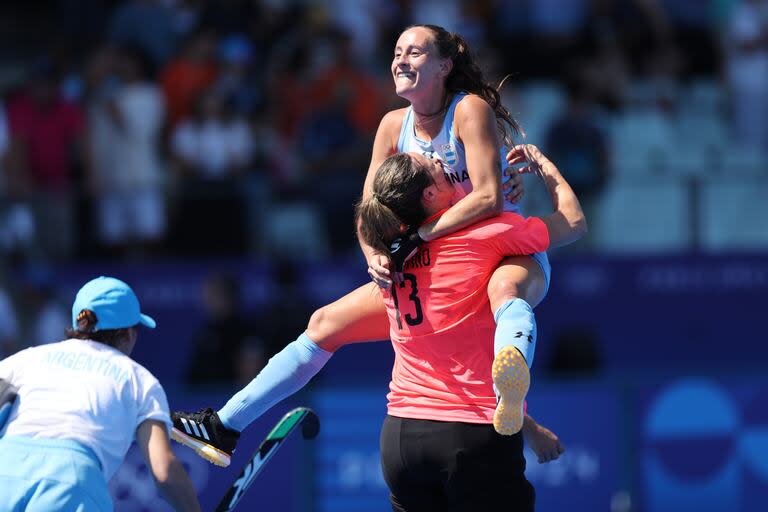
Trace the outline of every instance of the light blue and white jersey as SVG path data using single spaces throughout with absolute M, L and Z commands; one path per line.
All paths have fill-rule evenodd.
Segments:
M 459 199 L 470 193 L 472 189 L 472 185 L 467 169 L 464 147 L 454 134 L 454 117 L 456 106 L 468 94 L 462 92 L 454 95 L 444 119 L 439 134 L 430 141 L 422 140 L 416 136 L 414 124 L 414 116 L 412 107 L 407 108 L 403 121 L 398 141 L 397 148 L 399 152 L 418 152 L 430 157 L 437 157 L 442 161 L 446 176 L 457 190 Z M 504 206 L 504 211 L 520 213 L 520 206 L 505 199 Z M 506 169 L 506 148 L 502 147 L 500 151 L 501 168 Z
M 456 93 L 449 107 L 438 135 L 429 142 L 416 137 L 413 110 L 411 106 L 407 108 L 402 125 L 397 146 L 398 152 L 419 152 L 429 157 L 438 157 L 443 163 L 443 168 L 448 179 L 458 191 L 457 197 L 462 198 L 471 192 L 472 185 L 468 174 L 464 148 L 454 134 L 454 114 L 457 105 L 468 93 Z M 532 255 L 534 259 L 541 267 L 544 273 L 545 289 L 548 290 L 551 276 L 551 268 L 546 251 Z M 520 206 L 504 198 L 504 211 L 522 214 Z M 500 150 L 501 169 L 507 169 L 506 156 L 507 149 L 503 145 Z M 502 183 L 510 179 L 505 177 Z
M 136 429 L 143 421 L 150 419 L 162 422 L 170 429 L 171 425 L 169 410 L 165 393 L 157 379 L 146 369 L 118 350 L 102 343 L 86 340 L 71 339 L 60 342 L 27 349 L 0 361 L 0 377 L 9 381 L 18 388 L 18 399 L 1 434 L 39 439 L 64 440 L 74 441 L 91 449 L 100 463 L 105 479 L 109 479 L 121 463 L 134 438 Z

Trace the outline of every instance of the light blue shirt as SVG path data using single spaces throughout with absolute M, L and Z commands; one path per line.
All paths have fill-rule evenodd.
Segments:
M 461 198 L 472 192 L 472 184 L 468 173 L 464 147 L 454 134 L 454 117 L 456 107 L 460 101 L 466 97 L 468 93 L 457 93 L 453 98 L 444 118 L 440 131 L 431 141 L 420 139 L 415 133 L 413 109 L 408 106 L 403 120 L 397 146 L 398 152 L 417 152 L 431 157 L 435 156 L 442 161 L 446 176 L 457 190 L 457 198 Z M 504 211 L 521 213 L 519 205 L 512 203 L 505 198 Z M 502 147 L 500 151 L 501 169 L 506 168 L 506 148 Z

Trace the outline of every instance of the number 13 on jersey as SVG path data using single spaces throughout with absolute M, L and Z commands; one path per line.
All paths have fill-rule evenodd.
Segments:
M 404 273 L 402 281 L 398 284 L 393 284 L 392 293 L 398 327 L 399 329 L 403 329 L 400 307 L 398 297 L 398 288 L 403 290 L 407 293 L 410 292 L 407 296 L 408 300 L 413 304 L 413 314 L 409 313 L 403 315 L 408 326 L 415 326 L 423 322 L 423 314 L 421 306 L 421 302 L 418 296 L 418 288 L 415 274 Z

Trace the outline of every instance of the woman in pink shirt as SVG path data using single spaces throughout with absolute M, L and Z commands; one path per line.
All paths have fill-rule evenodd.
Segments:
M 535 172 L 543 178 L 557 211 L 543 218 L 524 218 L 510 211 L 421 245 L 396 278 L 397 285 L 383 292 L 395 357 L 386 416 L 381 436 L 382 464 L 394 511 L 508 509 L 512 503 L 516 510 L 533 510 L 534 492 L 524 475 L 525 463 L 522 453 L 522 435 L 501 436 L 493 428 L 495 414 L 523 415 L 523 401 L 529 383 L 498 363 L 502 359 L 517 356 L 515 347 L 506 347 L 491 368 L 494 357 L 493 340 L 495 325 L 486 288 L 501 259 L 510 254 L 530 254 L 573 241 L 583 230 L 586 224 L 577 198 L 556 167 L 532 145 L 514 147 L 512 161 L 529 163 L 520 172 Z M 381 254 L 398 245 L 407 232 L 440 218 L 457 198 L 439 160 L 430 160 L 417 153 L 399 154 L 387 158 L 373 177 L 370 196 L 359 204 L 357 214 L 362 240 Z M 493 383 L 502 397 L 498 409 Z

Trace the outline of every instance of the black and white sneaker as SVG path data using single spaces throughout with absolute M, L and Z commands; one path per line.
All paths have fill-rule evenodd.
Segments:
M 218 466 L 225 467 L 229 466 L 232 454 L 240 437 L 240 433 L 225 427 L 214 410 L 210 408 L 206 408 L 194 413 L 176 412 L 171 414 L 173 423 L 172 438 L 176 441 L 194 450 L 201 457 Z

